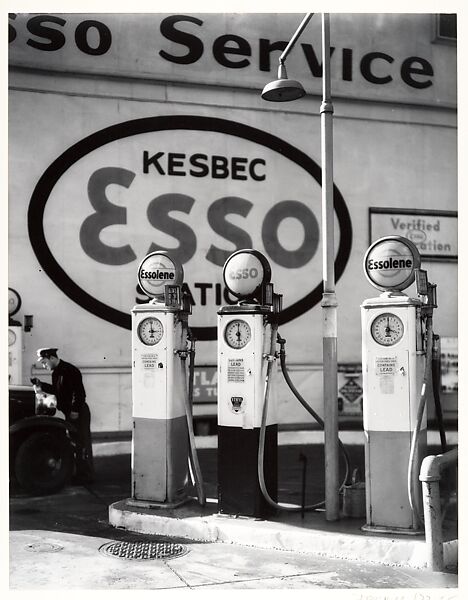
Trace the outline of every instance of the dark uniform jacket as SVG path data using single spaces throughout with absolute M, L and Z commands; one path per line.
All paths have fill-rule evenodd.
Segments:
M 81 373 L 78 368 L 71 364 L 61 359 L 57 366 L 52 372 L 52 385 L 41 381 L 41 386 L 44 391 L 55 395 L 57 399 L 57 408 L 61 411 L 68 417 L 71 411 L 78 412 L 85 402 L 86 395 L 82 380 Z

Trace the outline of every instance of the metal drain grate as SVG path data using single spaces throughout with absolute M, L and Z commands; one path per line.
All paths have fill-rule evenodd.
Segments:
M 136 542 L 112 542 L 105 544 L 99 548 L 99 551 L 106 555 L 132 560 L 146 560 L 163 559 L 167 560 L 185 555 L 188 551 L 187 547 L 181 544 L 168 542 L 145 542 L 140 541 Z

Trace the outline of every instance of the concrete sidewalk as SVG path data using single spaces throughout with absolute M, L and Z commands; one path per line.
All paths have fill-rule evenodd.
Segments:
M 366 564 L 358 560 L 347 561 L 303 553 L 254 548 L 237 544 L 167 541 L 174 547 L 181 548 L 181 555 L 170 559 L 143 560 L 117 558 L 104 552 L 122 532 L 109 533 L 107 538 L 64 532 L 36 530 L 23 530 L 10 533 L 10 590 L 37 592 L 49 590 L 68 594 L 81 590 L 129 591 L 132 595 L 141 590 L 167 590 L 171 592 L 186 591 L 203 594 L 220 590 L 298 590 L 318 593 L 322 599 L 329 590 L 346 592 L 346 598 L 353 600 L 368 598 L 430 598 L 434 600 L 453 600 L 458 597 L 458 579 L 456 575 L 445 573 L 431 573 L 421 570 Z M 149 544 L 164 543 L 161 538 L 133 535 L 130 544 Z M 388 590 L 396 590 L 389 597 Z

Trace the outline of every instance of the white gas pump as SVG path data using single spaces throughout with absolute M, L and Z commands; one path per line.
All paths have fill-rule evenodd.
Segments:
M 132 391 L 133 413 L 132 464 L 132 498 L 128 503 L 171 507 L 179 505 L 189 500 L 189 455 L 191 460 L 200 503 L 204 504 L 203 484 L 195 446 L 192 419 L 191 401 L 188 397 L 188 387 L 186 361 L 188 354 L 188 316 L 190 312 L 190 305 L 182 295 L 183 269 L 167 252 L 158 251 L 147 255 L 140 264 L 138 270 L 138 279 L 141 289 L 153 299 L 148 303 L 135 306 L 132 310 Z
M 272 508 L 266 501 L 261 490 L 257 473 L 259 445 L 266 385 L 270 385 L 276 371 L 272 367 L 275 356 L 277 317 L 281 309 L 281 296 L 273 293 L 273 286 L 270 282 L 271 270 L 267 259 L 258 251 L 247 249 L 233 253 L 226 261 L 223 271 L 224 282 L 230 293 L 239 299 L 238 304 L 222 307 L 218 312 L 218 507 L 220 513 L 248 516 L 261 518 L 272 512 Z M 277 493 L 277 425 L 274 396 L 270 396 L 271 407 L 264 431 L 264 479 L 269 495 L 276 500 Z
M 420 533 L 420 497 L 417 479 L 420 463 L 426 454 L 427 441 L 426 397 L 430 380 L 430 366 L 432 358 L 432 309 L 435 305 L 435 287 L 427 283 L 426 272 L 420 269 L 420 255 L 415 245 L 404 237 L 390 236 L 378 240 L 369 247 L 364 259 L 364 271 L 369 282 L 384 293 L 377 297 L 365 300 L 361 306 L 362 328 L 363 420 L 365 435 L 366 492 L 366 524 L 363 529 L 377 532 Z M 418 298 L 411 298 L 401 292 L 415 280 L 417 274 Z
M 22 384 L 22 327 L 15 325 L 8 325 L 8 368 L 9 384 Z
M 21 306 L 21 299 L 17 291 L 9 287 L 9 299 L 8 297 L 9 311 L 8 340 L 8 374 L 9 384 L 22 385 L 22 362 L 23 344 L 22 337 L 23 333 L 21 323 L 12 318 L 19 310 Z

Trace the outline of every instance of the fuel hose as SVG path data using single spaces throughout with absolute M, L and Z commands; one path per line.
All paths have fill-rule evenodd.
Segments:
M 433 334 L 433 341 L 432 366 L 432 387 L 436 414 L 439 431 L 442 453 L 445 453 L 447 449 L 447 444 L 446 435 L 440 396 L 440 379 L 441 375 L 440 370 L 440 336 Z
M 424 373 L 420 397 L 417 410 L 416 423 L 412 434 L 409 461 L 408 464 L 407 483 L 408 497 L 410 505 L 419 522 L 423 524 L 424 520 L 420 510 L 420 500 L 421 496 L 420 491 L 417 455 L 417 450 L 424 412 L 427 402 L 428 393 L 432 383 L 432 361 L 433 331 L 432 316 L 427 316 L 426 325 L 426 356 Z
M 264 474 L 264 455 L 266 426 L 268 410 L 269 392 L 271 380 L 271 374 L 275 357 L 277 325 L 272 323 L 270 353 L 267 357 L 267 366 L 264 390 L 264 399 L 261 424 L 259 438 L 259 448 L 257 469 L 260 488 L 264 497 L 268 504 L 277 509 L 293 512 L 312 511 L 325 506 L 325 500 L 316 503 L 311 505 L 301 506 L 293 506 L 281 504 L 272 499 L 268 492 L 265 481 Z M 324 423 L 317 413 L 309 406 L 296 389 L 287 372 L 285 361 L 285 350 L 284 352 L 285 339 L 280 337 L 278 333 L 278 341 L 281 347 L 280 352 L 280 359 L 282 371 L 286 381 L 291 390 L 302 405 L 314 418 L 323 429 Z M 345 459 L 346 467 L 345 477 L 340 489 L 341 491 L 348 480 L 350 470 L 349 465 L 349 457 L 341 441 L 339 443 Z
M 203 480 L 195 443 L 195 438 L 193 425 L 192 408 L 192 397 L 194 369 L 194 358 L 195 354 L 193 337 L 191 338 L 191 348 L 189 353 L 190 357 L 189 370 L 189 380 L 187 383 L 186 357 L 187 353 L 180 353 L 181 360 L 180 361 L 182 376 L 185 408 L 189 438 L 189 456 L 198 497 L 199 505 L 204 506 L 206 502 Z

